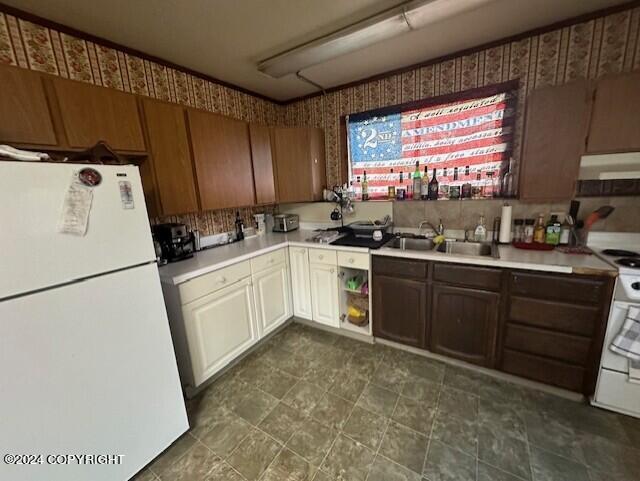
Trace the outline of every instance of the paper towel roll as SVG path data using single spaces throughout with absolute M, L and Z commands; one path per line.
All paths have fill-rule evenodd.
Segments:
M 499 235 L 499 239 L 498 239 L 500 243 L 511 243 L 512 212 L 512 206 L 505 204 L 502 208 L 501 214 L 501 218 Z

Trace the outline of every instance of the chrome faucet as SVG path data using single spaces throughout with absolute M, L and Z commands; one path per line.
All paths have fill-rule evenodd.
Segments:
M 420 235 L 422 231 L 423 227 L 425 225 L 432 229 L 436 236 L 437 235 L 443 235 L 444 233 L 444 227 L 442 221 L 442 219 L 439 219 L 439 223 L 437 227 L 436 227 L 429 221 L 424 221 L 420 222 L 418 229 L 418 235 Z

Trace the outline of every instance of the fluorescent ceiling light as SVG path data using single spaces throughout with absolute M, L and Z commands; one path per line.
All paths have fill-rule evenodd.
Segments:
M 274 78 L 280 78 L 347 53 L 358 50 L 409 31 L 421 28 L 429 24 L 479 6 L 493 0 L 414 0 L 368 18 L 330 34 L 262 61 L 258 65 L 258 70 Z

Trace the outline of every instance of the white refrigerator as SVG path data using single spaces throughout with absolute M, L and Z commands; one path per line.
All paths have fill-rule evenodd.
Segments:
M 127 481 L 189 428 L 175 359 L 138 169 L 134 166 L 112 166 L 0 161 L 0 457 L 0 480 L 25 481 Z M 69 211 L 75 228 L 85 220 L 85 234 L 62 232 L 61 225 L 70 225 Z M 66 200 L 73 185 L 89 193 L 70 205 Z M 84 168 L 94 169 L 83 172 L 80 180 L 77 174 Z

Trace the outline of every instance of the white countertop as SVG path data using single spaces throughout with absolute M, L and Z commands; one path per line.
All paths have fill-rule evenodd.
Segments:
M 539 251 L 518 249 L 510 245 L 499 246 L 499 258 L 451 254 L 434 251 L 406 251 L 390 248 L 383 248 L 370 252 L 374 255 L 379 255 L 468 264 L 473 265 L 565 273 L 607 275 L 615 276 L 618 270 L 595 255 L 573 254 L 567 254 L 556 250 L 550 251 Z
M 245 240 L 196 252 L 192 258 L 187 259 L 168 264 L 159 268 L 160 278 L 163 283 L 177 285 L 199 276 L 242 261 L 288 246 L 299 246 L 355 252 L 368 252 L 368 249 L 355 247 L 339 246 L 333 246 L 305 241 L 313 235 L 313 230 L 297 230 L 289 233 L 270 233 L 245 239 Z
M 389 248 L 384 248 L 369 251 L 375 255 L 409 258 L 485 266 L 564 273 L 609 275 L 616 276 L 617 269 L 594 255 L 567 254 L 557 251 L 534 251 L 517 249 L 511 246 L 499 246 L 500 258 L 448 254 L 435 251 L 405 251 Z M 288 246 L 299 246 L 355 252 L 369 252 L 364 248 L 326 245 L 305 241 L 314 234 L 312 230 L 297 230 L 290 233 L 271 233 L 246 239 L 242 241 L 198 252 L 191 258 L 166 265 L 159 268 L 162 283 L 177 285 L 199 276 L 242 261 Z

